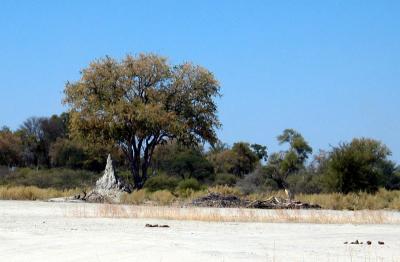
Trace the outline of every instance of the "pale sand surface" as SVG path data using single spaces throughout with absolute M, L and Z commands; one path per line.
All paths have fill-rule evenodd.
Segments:
M 76 203 L 58 203 L 19 201 L 0 201 L 0 261 L 173 261 L 344 261 L 400 261 L 400 225 L 373 225 L 278 223 L 204 222 L 133 218 L 97 218 L 80 216 L 76 217 L 72 211 L 97 209 L 100 205 Z M 364 242 L 370 240 L 374 243 L 370 246 L 365 245 L 344 245 L 344 241 L 353 241 L 357 239 Z M 146 223 L 168 224 L 171 228 L 144 228 Z M 377 240 L 383 240 L 386 244 L 381 247 L 377 244 Z M 399 213 L 387 213 L 397 218 Z M 236 212 L 234 209 L 223 212 Z M 309 211 L 301 211 L 305 214 Z

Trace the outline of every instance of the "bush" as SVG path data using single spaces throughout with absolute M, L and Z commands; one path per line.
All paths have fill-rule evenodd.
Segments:
M 39 169 L 39 170 L 27 168 L 22 168 L 15 171 L 0 177 L 0 185 L 21 186 L 34 186 L 40 188 L 55 188 L 61 190 L 78 188 L 90 187 L 94 185 L 95 181 L 99 178 L 100 174 L 88 171 L 81 170 L 59 169 Z
M 158 176 L 151 177 L 147 180 L 144 186 L 149 192 L 154 192 L 160 190 L 165 190 L 174 191 L 175 189 L 178 185 L 179 180 L 177 178 L 164 175 L 156 175 Z
M 222 173 L 221 174 L 217 174 L 215 178 L 214 184 L 216 185 L 220 185 L 233 186 L 236 184 L 237 178 L 236 176 L 232 174 Z
M 178 186 L 178 190 L 180 191 L 184 191 L 190 189 L 191 189 L 195 191 L 202 189 L 200 184 L 197 180 L 193 178 L 188 178 L 190 179 L 186 179 L 179 182 Z
M 172 203 L 175 199 L 175 197 L 171 192 L 166 190 L 161 190 L 163 191 L 157 191 L 151 194 L 150 195 L 150 200 L 152 200 L 162 205 L 168 205 Z
M 131 193 L 123 193 L 121 196 L 121 203 L 126 204 L 132 204 L 137 205 L 142 204 L 145 202 L 146 198 L 146 190 L 142 189 L 143 190 L 134 191 Z
M 0 199 L 5 200 L 46 200 L 50 198 L 63 197 L 71 196 L 76 194 L 82 190 L 76 189 L 72 189 L 63 191 L 51 188 L 45 189 L 40 188 L 33 186 L 27 186 L 29 187 L 21 186 L 16 186 L 12 187 L 4 186 L 0 186 Z
M 362 138 L 363 139 L 353 139 L 351 143 L 344 143 L 334 149 L 330 156 L 328 164 L 328 169 L 326 175 L 326 180 L 330 190 L 332 191 L 344 193 L 363 191 L 372 193 L 377 191 L 381 183 L 384 183 L 384 177 L 387 176 L 383 167 L 387 166 L 387 158 L 390 154 L 389 149 L 384 145 L 378 141 L 375 140 Z
M 213 166 L 205 157 L 201 149 L 202 148 L 188 148 L 173 142 L 173 143 L 164 144 L 156 148 L 154 155 L 152 159 L 152 167 L 156 169 L 161 170 L 165 172 L 170 176 L 174 176 L 179 177 L 183 179 L 188 178 L 195 178 L 200 181 L 204 182 L 212 179 L 214 174 L 214 170 Z
M 215 171 L 217 172 L 234 174 L 239 177 L 242 177 L 246 174 L 253 172 L 259 162 L 259 158 L 251 149 L 249 143 L 238 142 L 233 145 L 232 149 L 226 149 L 220 152 L 218 152 L 209 155 L 209 159 L 214 166 Z
M 294 193 L 298 193 L 315 194 L 323 192 L 324 190 L 323 176 L 314 174 L 300 173 L 299 174 L 295 174 L 288 177 L 287 181 L 290 186 L 290 188 Z
M 242 192 L 237 188 L 231 187 L 224 185 L 219 185 L 217 186 L 208 188 L 208 190 L 209 192 L 223 195 L 229 195 L 242 196 Z
M 273 180 L 267 177 L 263 169 L 262 168 L 258 168 L 252 173 L 247 175 L 242 179 L 238 180 L 236 184 L 244 194 L 259 193 L 266 192 L 275 191 L 279 190 L 279 187 L 277 183 Z
M 388 209 L 400 210 L 400 191 L 389 191 L 384 189 L 380 189 L 374 194 L 364 193 L 366 192 L 344 194 L 340 193 L 320 194 L 300 194 L 296 196 L 296 199 L 305 202 L 317 204 L 321 205 L 322 208 L 328 209 L 341 210 L 345 209 L 350 210 L 360 210 L 367 209 L 371 210 Z

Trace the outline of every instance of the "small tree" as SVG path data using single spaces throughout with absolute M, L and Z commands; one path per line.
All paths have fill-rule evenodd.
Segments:
M 218 173 L 228 173 L 236 175 L 238 177 L 242 177 L 247 174 L 251 173 L 256 167 L 259 162 L 259 158 L 257 154 L 251 149 L 249 143 L 238 142 L 233 145 L 231 149 L 227 149 L 215 151 L 211 152 L 211 153 L 208 157 L 211 163 L 213 163 L 215 171 Z
M 23 143 L 23 149 L 22 156 L 26 165 L 37 165 L 35 166 L 43 165 L 50 167 L 51 163 L 49 154 L 51 145 L 53 143 L 59 138 L 63 138 L 67 136 L 67 129 L 68 115 L 64 113 L 59 116 L 54 115 L 49 118 L 43 117 L 31 117 L 24 121 L 20 128 L 17 132 Z
M 247 143 L 241 142 L 239 142 L 234 144 L 231 150 L 232 154 L 232 159 L 233 165 L 230 171 L 232 173 L 240 177 L 242 177 L 247 174 L 251 173 L 259 162 L 259 158 L 257 154 L 250 149 L 250 145 Z
M 170 143 L 167 143 L 156 148 L 152 160 L 151 168 L 166 172 L 170 176 L 177 176 L 183 179 L 194 178 L 202 182 L 208 180 L 212 180 L 214 174 L 214 170 L 212 165 L 206 158 L 201 147 L 188 147 L 182 146 L 174 142 Z
M 206 141 L 212 143 L 216 141 L 215 128 L 220 126 L 216 113 L 217 107 L 213 99 L 219 95 L 219 85 L 212 73 L 205 68 L 188 63 L 172 66 L 167 63 L 166 58 L 151 54 L 141 54 L 135 57 L 127 55 L 121 62 L 109 57 L 92 62 L 89 67 L 83 70 L 81 79 L 73 83 L 67 83 L 65 90 L 65 101 L 70 107 L 70 131 L 91 140 L 110 141 L 116 144 L 124 153 L 129 163 L 135 187 L 142 188 L 148 176 L 147 174 L 153 153 L 156 146 L 169 140 L 174 139 L 183 144 L 190 145 Z
M 17 165 L 20 161 L 20 156 L 22 148 L 22 143 L 20 137 L 16 135 L 9 129 L 5 127 L 1 129 L 0 130 L 0 165 L 6 165 L 9 167 Z
M 301 169 L 304 168 L 304 164 L 308 157 L 312 152 L 312 149 L 305 140 L 300 133 L 292 129 L 286 129 L 277 139 L 281 145 L 286 143 L 289 144 L 289 149 L 278 153 L 274 153 L 270 156 L 265 169 L 266 174 L 276 182 L 280 188 L 283 188 L 291 201 L 294 197 L 293 193 L 290 189 L 287 179 L 289 175 L 295 173 Z

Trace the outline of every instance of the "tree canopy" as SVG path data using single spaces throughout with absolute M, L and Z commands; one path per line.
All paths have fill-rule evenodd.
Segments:
M 343 143 L 332 150 L 328 164 L 327 177 L 329 185 L 333 191 L 341 192 L 345 193 L 361 191 L 373 192 L 377 191 L 381 180 L 384 180 L 384 176 L 388 174 L 391 175 L 394 171 L 394 164 L 390 163 L 387 158 L 391 153 L 389 149 L 380 142 L 372 139 L 360 138 L 362 139 L 354 139 L 349 143 Z M 389 167 L 389 172 L 384 171 Z
M 280 152 L 271 154 L 265 168 L 265 171 L 269 177 L 273 179 L 280 187 L 286 190 L 290 198 L 292 198 L 289 186 L 287 182 L 288 176 L 298 171 L 304 167 L 305 162 L 309 156 L 312 152 L 312 148 L 308 144 L 300 133 L 292 129 L 285 129 L 282 134 L 277 137 L 279 143 L 282 144 L 286 143 L 289 144 L 289 149 L 285 151 Z
M 223 147 L 219 150 L 215 148 L 211 151 L 208 157 L 209 159 L 214 165 L 216 172 L 223 173 L 228 173 L 236 175 L 238 177 L 242 177 L 247 174 L 251 173 L 256 167 L 259 162 L 261 154 L 264 154 L 261 147 L 261 153 L 259 150 L 259 154 L 255 151 L 253 151 L 249 144 L 244 142 L 238 142 L 233 144 L 232 148 L 230 149 Z
M 217 115 L 217 107 L 214 100 L 219 94 L 219 84 L 212 73 L 203 67 L 187 63 L 173 66 L 167 63 L 167 58 L 152 54 L 141 54 L 137 56 L 127 56 L 120 61 L 109 57 L 102 58 L 91 63 L 88 68 L 82 70 L 81 78 L 75 82 L 68 82 L 65 88 L 65 102 L 70 106 L 70 124 L 71 132 L 91 140 L 112 141 L 121 148 L 130 164 L 130 168 L 136 189 L 141 188 L 147 178 L 147 172 L 155 147 L 160 144 L 172 139 L 186 145 L 195 144 L 206 141 L 212 143 L 218 140 L 215 131 L 220 125 Z

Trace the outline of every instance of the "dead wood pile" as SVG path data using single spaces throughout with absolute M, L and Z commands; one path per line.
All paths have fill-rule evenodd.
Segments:
M 207 195 L 194 200 L 190 203 L 194 206 L 203 207 L 214 207 L 223 208 L 227 207 L 232 208 L 245 208 L 268 209 L 318 209 L 322 208 L 319 205 L 300 202 L 301 201 L 291 201 L 287 199 L 276 197 L 271 197 L 266 200 L 258 200 L 252 201 L 232 195 L 224 195 L 215 193 L 211 193 Z

